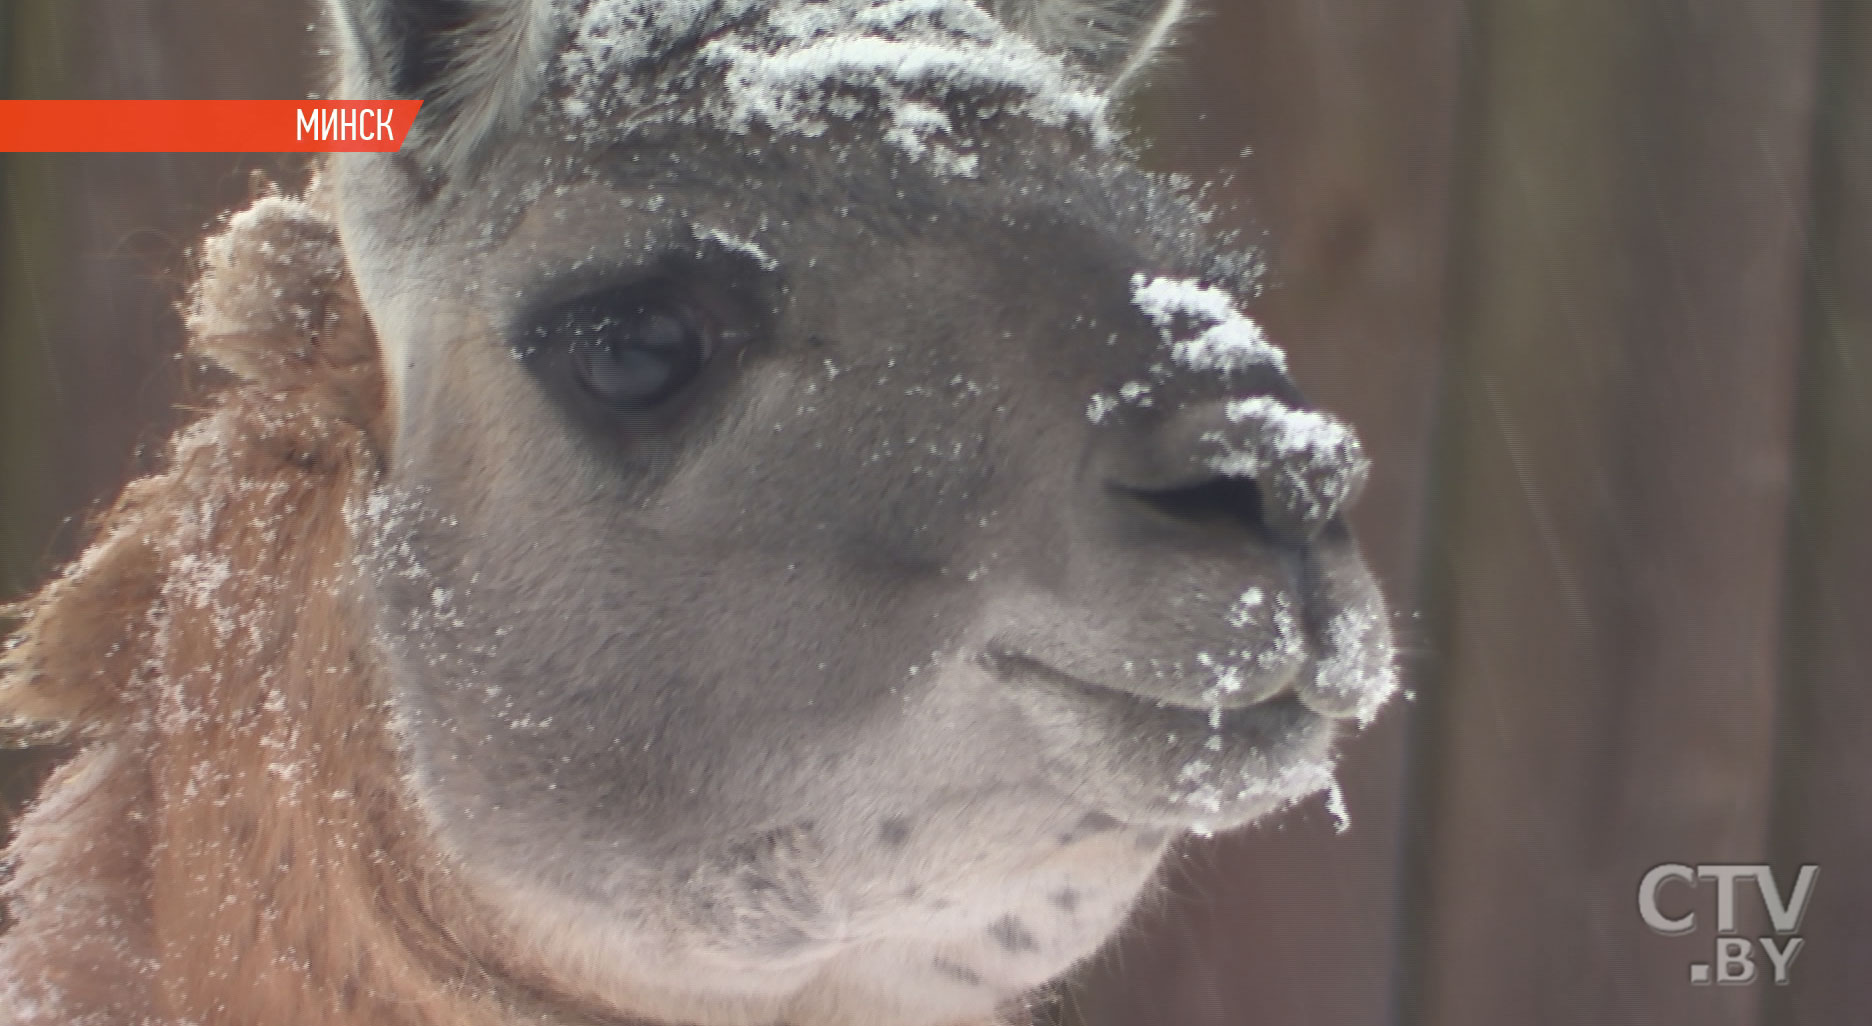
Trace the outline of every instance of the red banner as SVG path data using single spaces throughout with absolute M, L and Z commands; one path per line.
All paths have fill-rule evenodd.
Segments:
M 0 152 L 394 152 L 400 147 L 422 101 L 0 101 Z

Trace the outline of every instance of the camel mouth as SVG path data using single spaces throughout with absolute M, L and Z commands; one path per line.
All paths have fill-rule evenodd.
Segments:
M 1020 653 L 989 649 L 979 660 L 1001 682 L 1036 730 L 1057 773 L 1057 787 L 1132 826 L 1212 831 L 1243 825 L 1272 810 L 1333 787 L 1331 743 L 1341 719 L 1313 709 L 1295 684 L 1253 698 L 1229 697 L 1195 705 L 1084 680 Z
M 1024 653 L 998 648 L 983 652 L 983 660 L 996 675 L 1011 682 L 1036 681 L 1059 688 L 1082 693 L 1095 700 L 1107 700 L 1113 696 L 1121 696 L 1135 702 L 1165 710 L 1166 714 L 1193 712 L 1206 716 L 1218 710 L 1226 713 L 1255 707 L 1293 695 L 1297 673 L 1290 672 L 1273 685 L 1232 691 L 1211 687 L 1199 691 L 1157 692 L 1117 683 L 1096 682 L 1074 675 Z

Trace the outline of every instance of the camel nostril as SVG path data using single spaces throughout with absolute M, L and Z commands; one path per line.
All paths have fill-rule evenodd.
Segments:
M 1220 476 L 1184 487 L 1156 490 L 1132 490 L 1132 494 L 1146 505 L 1173 519 L 1198 524 L 1232 522 L 1265 531 L 1269 528 L 1264 520 L 1263 497 L 1260 487 L 1252 478 Z
M 1209 449 L 1201 462 L 1214 473 L 1255 479 L 1264 497 L 1262 520 L 1278 538 L 1297 544 L 1309 543 L 1355 499 L 1366 479 L 1370 465 L 1356 436 L 1347 425 L 1320 411 L 1294 406 L 1273 397 L 1253 397 L 1229 402 L 1224 410 L 1227 426 L 1203 433 L 1201 440 Z
M 1109 435 L 1100 474 L 1159 513 L 1187 523 L 1231 522 L 1255 528 L 1276 544 L 1306 546 L 1331 525 L 1362 489 L 1369 464 L 1349 427 L 1329 415 L 1269 396 L 1188 406 L 1139 431 Z

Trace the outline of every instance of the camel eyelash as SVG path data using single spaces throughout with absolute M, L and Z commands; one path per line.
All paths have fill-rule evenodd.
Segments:
M 778 297 L 784 292 L 777 281 L 778 262 L 756 244 L 707 226 L 689 225 L 694 243 L 655 247 L 662 251 L 626 264 L 587 259 L 571 267 L 548 271 L 520 290 L 506 333 L 515 359 L 532 359 L 547 339 L 540 332 L 569 311 L 582 307 L 627 305 L 634 302 L 657 303 L 686 308 L 699 327 L 726 346 L 751 342 L 776 310 Z

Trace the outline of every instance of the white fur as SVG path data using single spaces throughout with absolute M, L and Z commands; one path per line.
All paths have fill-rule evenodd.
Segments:
M 1113 77 L 1109 89 L 1115 93 L 1124 91 L 1138 74 L 1150 66 L 1174 43 L 1176 30 L 1184 21 L 1190 10 L 1188 0 L 1165 0 L 1142 34 L 1135 37 L 1128 58 Z
M 1108 74 L 1107 92 L 1121 93 L 1139 72 L 1154 62 L 1172 44 L 1176 28 L 1190 12 L 1188 0 L 1158 0 L 1149 3 L 1138 0 L 993 0 L 994 13 L 1010 27 L 1047 49 L 1074 54 Z
M 488 13 L 471 32 L 465 33 L 455 60 L 438 89 L 455 115 L 434 144 L 437 160 L 445 166 L 459 166 L 497 127 L 514 124 L 539 94 L 553 39 L 553 3 L 549 0 L 481 0 Z
M 528 107 L 538 98 L 550 60 L 555 31 L 555 0 L 470 0 L 475 13 L 447 46 L 453 53 L 441 78 L 427 89 L 421 99 L 448 112 L 447 122 L 434 137 L 424 141 L 425 153 L 436 166 L 459 169 L 497 130 L 517 124 Z M 368 99 L 382 93 L 386 84 L 371 80 L 364 55 L 370 48 L 353 34 L 357 27 L 343 10 L 357 8 L 346 0 L 328 0 L 341 35 L 343 62 L 341 81 L 345 96 Z

